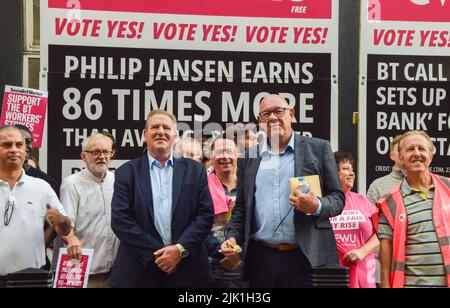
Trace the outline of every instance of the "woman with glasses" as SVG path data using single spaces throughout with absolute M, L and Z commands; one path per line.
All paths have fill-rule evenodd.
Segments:
M 339 178 L 341 185 L 346 197 L 345 207 L 341 215 L 330 218 L 335 235 L 339 258 L 342 265 L 350 268 L 350 288 L 375 288 L 375 269 L 376 265 L 375 254 L 379 247 L 379 241 L 372 222 L 372 217 L 377 214 L 377 209 L 368 199 L 361 195 L 350 191 L 353 187 L 355 178 L 355 174 L 353 170 L 353 159 L 350 153 L 336 152 L 334 154 L 338 168 Z

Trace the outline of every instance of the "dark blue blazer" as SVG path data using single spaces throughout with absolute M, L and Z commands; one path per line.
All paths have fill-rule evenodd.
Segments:
M 204 242 L 211 230 L 213 224 L 214 214 L 213 206 L 208 187 L 206 172 L 202 164 L 190 159 L 174 159 L 172 205 L 172 221 L 171 228 L 173 244 L 179 243 L 189 252 L 189 256 L 183 259 L 178 265 L 175 273 L 171 275 L 166 274 L 155 265 L 154 252 L 164 247 L 163 242 L 154 224 L 154 206 L 152 197 L 148 156 L 144 156 L 128 162 L 116 170 L 115 175 L 114 195 L 112 201 L 112 216 L 111 221 L 112 229 L 120 240 L 120 244 L 117 258 L 113 267 L 110 283 L 111 287 L 190 287 L 205 286 L 213 280 Z

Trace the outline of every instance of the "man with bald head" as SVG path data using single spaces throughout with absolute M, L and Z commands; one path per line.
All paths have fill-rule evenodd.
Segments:
M 294 111 L 282 97 L 272 94 L 264 98 L 260 105 L 258 120 L 260 127 L 267 133 L 267 138 L 258 150 L 250 149 L 249 154 L 238 161 L 238 193 L 228 234 L 228 240 L 222 244 L 221 251 L 225 256 L 231 256 L 237 253 L 233 248 L 238 244 L 244 247 L 244 262 L 243 267 L 244 279 L 248 280 L 251 287 L 308 287 L 310 268 L 332 263 L 339 264 L 335 240 L 329 218 L 340 214 L 344 206 L 345 198 L 340 185 L 336 165 L 329 141 L 313 138 L 306 138 L 294 133 L 290 125 L 294 119 Z M 288 179 L 308 175 L 319 175 L 323 197 L 319 198 L 312 192 L 305 193 L 297 192 L 290 194 Z

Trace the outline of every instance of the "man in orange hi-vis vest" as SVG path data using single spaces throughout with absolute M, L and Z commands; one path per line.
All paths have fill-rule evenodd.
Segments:
M 431 173 L 429 168 L 433 155 L 433 142 L 425 132 L 417 131 L 409 131 L 404 134 L 399 144 L 400 160 L 407 173 L 407 177 L 398 185 L 391 190 L 384 198 L 378 201 L 381 212 L 378 231 L 381 242 L 380 258 L 381 266 L 381 286 L 401 288 L 406 287 L 450 287 L 450 179 Z

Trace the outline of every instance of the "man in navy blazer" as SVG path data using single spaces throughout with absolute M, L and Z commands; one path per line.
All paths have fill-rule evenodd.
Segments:
M 228 240 L 223 243 L 221 249 L 224 256 L 231 256 L 236 253 L 233 249 L 237 243 L 244 246 L 243 274 L 245 279 L 249 281 L 251 287 L 264 288 L 287 287 L 309 287 L 311 268 L 329 264 L 339 264 L 334 235 L 328 218 L 341 214 L 346 200 L 340 185 L 336 165 L 329 141 L 313 138 L 307 138 L 295 134 L 291 127 L 295 112 L 280 95 L 269 95 L 261 101 L 258 119 L 261 128 L 267 133 L 267 138 L 260 147 L 251 148 L 246 157 L 238 160 L 238 191 L 232 218 L 227 236 Z M 322 194 L 321 198 L 316 197 L 313 192 L 298 191 L 290 192 L 288 178 L 317 175 L 320 181 Z
M 178 159 L 173 157 L 172 150 L 176 135 L 176 120 L 173 115 L 162 110 L 154 110 L 148 116 L 144 134 L 148 152 L 142 157 L 131 161 L 118 168 L 115 174 L 114 193 L 112 203 L 112 229 L 120 240 L 118 255 L 112 271 L 110 283 L 111 287 L 203 287 L 212 281 L 212 275 L 204 242 L 213 226 L 214 212 L 212 202 L 208 187 L 206 171 L 200 163 L 190 159 Z

